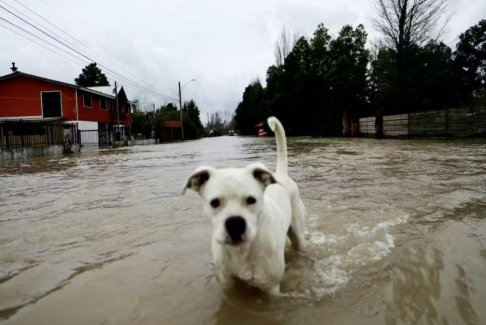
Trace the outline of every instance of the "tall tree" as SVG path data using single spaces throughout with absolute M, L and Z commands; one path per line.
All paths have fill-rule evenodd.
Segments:
M 447 8 L 447 0 L 376 0 L 377 10 L 377 17 L 374 22 L 376 27 L 383 35 L 384 47 L 387 52 L 387 58 L 391 60 L 388 71 L 382 71 L 387 80 L 387 87 L 382 89 L 391 92 L 383 95 L 387 99 L 378 104 L 376 115 L 377 136 L 381 138 L 381 134 L 384 112 L 401 111 L 414 104 L 408 95 L 416 80 L 410 70 L 417 58 L 421 46 L 432 40 L 437 40 L 445 28 L 444 18 Z M 403 95 L 397 97 L 393 94 Z
M 308 76 L 310 71 L 309 66 L 310 45 L 306 38 L 302 37 L 296 42 L 294 47 L 287 57 L 283 67 L 284 73 L 282 83 L 282 87 L 279 91 L 282 93 L 284 104 L 282 107 L 273 107 L 272 113 L 281 119 L 284 125 L 289 125 L 288 132 L 291 135 L 295 135 L 310 134 L 305 131 L 309 126 L 304 121 L 314 121 L 309 115 L 311 109 L 309 103 L 309 98 L 306 93 L 310 90 L 307 86 Z
M 264 90 L 259 80 L 256 80 L 246 87 L 244 92 L 242 101 L 238 105 L 235 112 L 235 123 L 241 134 L 246 135 L 255 134 L 255 125 L 261 122 L 269 115 L 264 104 Z
M 445 22 L 443 25 L 439 25 L 443 19 L 442 19 L 447 10 L 447 0 L 377 0 L 377 6 L 378 16 L 374 22 L 376 27 L 384 36 L 386 46 L 395 50 L 399 56 L 410 47 L 415 45 L 422 46 L 429 42 L 430 39 L 437 40 L 445 27 Z
M 286 58 L 296 43 L 297 37 L 294 33 L 293 37 L 287 30 L 284 26 L 275 45 L 274 55 L 275 57 L 276 66 L 282 66 L 284 63 Z
M 330 72 L 330 82 L 332 85 L 331 95 L 332 103 L 343 116 L 343 135 L 347 136 L 351 135 L 351 122 L 359 117 L 359 112 L 363 110 L 366 104 L 367 98 L 367 67 L 369 60 L 369 52 L 365 47 L 367 35 L 363 25 L 358 25 L 355 30 L 351 26 L 347 25 L 341 29 L 338 37 L 335 40 L 331 41 L 330 48 L 332 59 L 332 64 Z
M 105 74 L 98 68 L 96 63 L 91 63 L 82 69 L 82 73 L 75 80 L 76 85 L 84 87 L 103 86 L 111 86 Z
M 267 69 L 266 80 L 265 103 L 267 107 L 269 114 L 276 115 L 280 118 L 283 123 L 286 123 L 286 121 L 282 116 L 282 111 L 287 111 L 287 100 L 288 94 L 284 92 L 285 76 L 285 71 L 284 66 L 278 66 L 272 65 Z M 289 126 L 287 123 L 286 128 L 288 135 L 289 133 Z
M 479 23 L 471 27 L 459 36 L 459 41 L 454 54 L 456 65 L 458 66 L 460 73 L 460 82 L 461 96 L 463 100 L 471 100 L 474 96 L 479 97 L 486 97 L 486 20 L 481 20 Z
M 453 60 L 452 49 L 444 43 L 440 42 L 431 41 L 420 49 L 417 58 L 412 68 L 415 85 L 411 88 L 414 92 L 410 95 L 416 97 L 413 99 L 416 103 L 415 110 L 439 109 L 457 104 L 458 98 L 458 84 L 459 78 L 456 67 Z
M 189 117 L 197 128 L 202 132 L 203 131 L 203 127 L 202 123 L 200 119 L 200 111 L 194 100 L 191 99 L 190 101 L 184 103 L 183 108 L 183 112 L 189 116 Z
M 370 92 L 370 97 L 375 110 L 376 118 L 376 125 L 375 125 L 377 137 L 383 137 L 383 118 L 385 107 L 390 107 L 394 101 L 396 88 L 395 85 L 395 80 L 397 80 L 396 74 L 395 55 L 394 51 L 384 48 L 375 49 L 375 50 L 372 56 L 369 84 Z
M 407 113 L 412 111 L 437 109 L 456 104 L 458 100 L 458 73 L 452 57 L 452 50 L 442 42 L 431 41 L 424 46 L 413 48 L 405 58 L 406 70 L 401 72 L 397 69 L 396 54 L 394 50 L 383 48 L 379 49 L 371 63 L 371 77 L 368 85 L 375 91 L 372 96 L 377 116 L 381 116 L 385 113 L 392 114 Z
M 310 42 L 310 52 L 307 65 L 309 70 L 306 83 L 306 93 L 305 98 L 309 100 L 303 102 L 308 111 L 304 118 L 304 123 L 309 124 L 310 128 L 306 133 L 316 136 L 320 135 L 333 136 L 338 135 L 340 131 L 339 121 L 340 115 L 336 108 L 331 105 L 331 92 L 332 86 L 330 78 L 330 73 L 333 63 L 331 49 L 331 43 L 332 39 L 327 28 L 323 24 L 319 24 L 316 29 Z

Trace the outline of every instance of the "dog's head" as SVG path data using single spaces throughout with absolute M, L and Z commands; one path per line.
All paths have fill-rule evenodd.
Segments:
M 213 235 L 217 242 L 224 245 L 237 246 L 244 245 L 251 242 L 256 236 L 258 229 L 259 217 L 263 208 L 263 194 L 267 186 L 277 182 L 273 174 L 262 163 L 256 163 L 244 168 L 235 168 L 219 169 L 204 166 L 196 169 L 190 176 L 184 188 L 189 188 L 199 193 L 204 200 L 204 213 L 210 217 L 213 227 Z

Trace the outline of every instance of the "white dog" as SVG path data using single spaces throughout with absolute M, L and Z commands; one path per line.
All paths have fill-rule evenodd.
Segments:
M 284 274 L 285 267 L 284 254 L 287 234 L 295 250 L 302 250 L 304 246 L 305 209 L 296 184 L 287 174 L 287 147 L 284 128 L 277 118 L 271 116 L 267 122 L 276 136 L 277 148 L 277 159 L 276 174 L 271 173 L 262 163 L 255 163 L 243 168 L 233 168 L 219 169 L 203 166 L 196 169 L 188 179 L 185 189 L 190 188 L 199 193 L 204 200 L 204 212 L 210 218 L 213 227 L 212 250 L 217 279 L 225 285 L 230 284 L 232 279 L 237 278 L 270 294 L 278 295 L 280 291 L 280 282 Z

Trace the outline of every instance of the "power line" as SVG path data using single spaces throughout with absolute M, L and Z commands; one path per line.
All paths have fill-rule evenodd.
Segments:
M 68 48 L 74 52 L 82 56 L 88 60 L 92 62 L 96 62 L 87 56 L 68 45 L 56 38 L 39 28 L 21 17 L 4 7 L 5 6 L 0 5 L 0 9 L 1 8 L 30 26 L 47 36 L 52 39 Z
M 72 51 L 83 57 L 91 62 L 95 62 L 97 61 L 93 59 L 84 54 L 67 44 L 46 32 L 29 22 L 24 19 L 23 18 L 4 7 L 4 6 L 0 5 L 0 9 L 1 8 L 30 26 L 52 39 L 66 47 Z M 136 84 L 136 83 L 131 81 L 126 78 L 115 72 L 109 68 L 101 64 L 99 65 L 106 70 L 107 70 L 116 75 L 120 78 L 129 82 Z
M 88 46 L 78 39 L 60 28 L 56 25 L 45 18 L 17 0 L 13 0 L 29 11 L 55 28 L 59 30 L 70 38 L 71 38 L 81 44 L 86 50 Z M 153 87 L 142 80 L 138 77 L 132 74 L 128 71 L 115 65 L 117 69 L 124 71 L 128 75 L 146 87 L 154 91 L 156 91 Z M 64 38 L 60 37 L 50 30 L 41 24 L 30 17 L 11 6 L 7 4 L 9 7 L 22 15 L 28 19 L 35 22 L 39 25 L 47 30 L 56 36 L 62 39 L 67 42 Z M 101 61 L 97 60 L 96 62 L 101 66 L 103 65 Z M 0 0 L 2 2 L 6 5 L 5 1 Z M 106 61 L 106 58 L 102 57 L 105 61 Z M 73 44 L 70 41 L 71 46 Z
M 54 6 L 50 1 L 42 0 L 43 4 L 48 7 L 48 12 L 52 12 L 55 11 L 62 16 L 70 16 L 69 20 L 74 26 L 77 32 L 81 32 L 84 36 L 84 40 L 88 42 L 88 45 L 91 39 L 88 34 L 89 34 L 90 27 L 85 24 L 84 21 L 78 19 L 78 16 L 71 11 L 71 7 L 65 5 L 65 1 L 57 1 Z
M 31 9 L 27 6 L 23 4 L 19 1 L 17 0 L 13 0 L 17 3 L 38 17 L 52 26 L 69 37 L 75 40 L 79 43 L 84 46 L 87 46 L 83 42 L 75 37 L 74 37 L 66 32 L 62 29 L 57 26 L 56 25 L 40 15 Z M 3 1 L 2 1 L 2 2 L 6 3 Z
M 63 41 L 70 43 L 69 41 L 62 37 L 58 35 L 54 32 L 44 25 L 36 21 L 31 17 L 30 17 L 26 14 L 12 5 L 10 4 L 5 2 L 4 0 L 0 0 L 0 3 L 2 3 L 7 6 L 12 10 L 14 10 L 17 14 L 21 15 L 27 19 L 27 20 L 35 22 L 38 26 L 40 26 Z M 34 13 L 35 15 L 40 16 L 24 5 L 19 2 L 20 1 L 14 0 L 16 1 L 25 8 L 30 11 Z
M 22 21 L 40 32 L 45 35 L 59 43 L 91 62 L 97 62 L 95 60 L 82 53 L 71 46 L 67 44 L 39 28 L 8 9 L 1 5 L 0 4 L 0 8 L 14 16 Z M 141 89 L 144 89 L 155 94 L 157 94 L 162 97 L 171 99 L 176 100 L 176 98 L 162 94 L 154 90 L 143 86 L 133 81 L 114 71 L 103 64 L 98 64 L 104 69 L 111 72 L 111 74 L 116 76 L 121 79 L 130 84 Z M 49 42 L 48 42 L 34 34 L 20 27 L 1 17 L 0 18 L 1 19 L 30 34 L 48 43 L 52 46 L 58 47 Z
M 73 63 L 77 66 L 79 65 L 79 62 L 75 62 L 75 61 L 70 59 L 55 51 L 34 40 L 12 29 L 11 28 L 0 23 L 0 26 L 28 40 L 49 51 L 69 61 Z
M 76 56 L 72 53 L 46 40 L 41 38 L 37 35 L 21 27 L 2 17 L 0 17 L 0 20 L 2 20 L 11 25 L 36 38 L 50 45 L 51 46 L 56 48 L 70 55 L 79 60 L 81 60 L 82 59 Z
M 69 55 L 70 55 L 79 60 L 83 60 L 72 53 L 48 41 L 29 31 L 7 20 L 0 16 L 0 20 L 2 20 L 10 24 L 28 34 L 64 52 Z M 143 89 L 147 91 L 154 92 L 150 90 L 140 86 L 126 78 L 123 78 L 127 83 L 139 88 Z M 45 46 L 43 46 L 37 42 L 24 36 L 27 39 L 47 49 Z M 109 72 L 105 73 L 115 78 L 118 76 L 115 76 Z M 20 34 L 16 32 L 2 25 L 4 27 L 12 31 L 17 34 Z M 168 96 L 162 95 L 161 96 L 165 98 L 169 98 Z M 80 63 L 76 63 L 71 60 L 70 61 L 77 65 Z M 84 65 L 87 62 L 83 62 Z M 69 60 L 69 59 L 65 57 L 64 58 Z M 90 61 L 88 62 L 92 62 L 94 61 Z M 59 53 L 56 54 L 60 55 Z

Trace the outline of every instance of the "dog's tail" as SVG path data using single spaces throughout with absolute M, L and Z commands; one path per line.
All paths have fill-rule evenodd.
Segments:
M 277 148 L 277 159 L 276 172 L 287 175 L 288 164 L 287 151 L 287 147 L 285 131 L 281 123 L 277 118 L 272 116 L 267 119 L 267 122 L 272 131 L 275 133 Z

